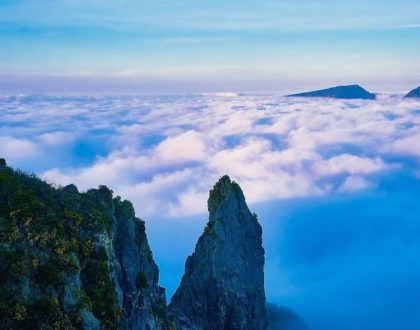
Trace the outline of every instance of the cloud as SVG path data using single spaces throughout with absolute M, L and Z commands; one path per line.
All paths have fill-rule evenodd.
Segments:
M 170 205 L 169 212 L 170 215 L 175 217 L 195 215 L 196 214 L 204 214 L 207 210 L 207 206 L 208 192 L 200 192 L 195 190 L 194 188 L 190 187 L 188 190 L 180 194 L 177 199 L 176 203 Z
M 50 181 L 59 183 L 64 185 L 74 183 L 78 185 L 81 189 L 86 190 L 90 188 L 97 187 L 101 181 L 106 185 L 111 187 L 118 186 L 124 182 L 124 175 L 120 174 L 127 169 L 127 162 L 115 160 L 117 161 L 110 162 L 100 161 L 93 166 L 82 170 L 77 170 L 63 171 L 57 168 L 46 171 L 42 176 Z
M 147 216 L 156 216 L 156 210 L 161 210 L 161 212 L 167 216 L 177 218 L 206 212 L 207 190 L 205 194 L 202 186 L 206 186 L 216 179 L 203 177 L 199 171 L 189 168 L 183 170 L 158 174 L 152 177 L 149 181 L 145 181 L 137 184 L 120 186 L 117 192 L 126 198 L 132 200 L 138 213 Z M 200 178 L 202 179 L 200 184 L 196 184 Z
M 407 158 L 418 155 L 415 142 L 420 121 L 415 103 L 388 96 L 381 97 L 377 101 L 320 99 L 292 99 L 274 95 L 243 95 L 220 93 L 188 96 L 88 97 L 76 98 L 54 97 L 25 97 L 3 99 L 1 116 L 3 132 L 8 132 L 2 147 L 14 164 L 37 172 L 58 184 L 76 183 L 82 190 L 105 184 L 121 195 L 126 194 L 137 201 L 147 200 L 147 207 L 137 208 L 148 216 L 165 212 L 175 217 L 205 212 L 205 208 L 197 206 L 220 175 L 228 174 L 241 184 L 250 203 L 290 198 L 340 194 L 344 191 L 361 191 L 374 188 L 381 174 L 404 169 L 406 159 L 390 160 L 397 153 Z
M 157 146 L 154 151 L 154 155 L 159 161 L 170 164 L 175 164 L 192 161 L 200 161 L 204 160 L 206 156 L 206 152 L 209 152 L 209 146 L 207 146 L 201 135 L 195 131 L 188 131 L 173 137 L 168 137 Z
M 314 164 L 314 172 L 319 175 L 324 176 L 335 175 L 343 173 L 352 174 L 369 174 L 380 171 L 383 171 L 392 167 L 391 165 L 386 164 L 379 158 L 375 158 L 373 159 L 365 157 L 361 157 L 349 154 L 343 154 L 341 155 L 335 156 L 327 160 L 324 160 Z
M 2 157 L 12 161 L 17 160 L 28 159 L 32 157 L 36 156 L 38 150 L 37 145 L 30 141 L 25 139 L 21 139 L 10 136 L 0 136 L 0 154 Z
M 267 219 L 263 224 L 265 231 L 265 245 L 269 262 L 266 271 L 267 300 L 292 307 L 312 329 L 343 329 L 347 330 L 364 329 L 414 329 L 420 320 L 418 312 L 418 297 L 420 290 L 417 279 L 420 274 L 420 268 L 416 262 L 420 247 L 417 238 L 420 232 L 420 226 L 417 220 L 420 207 L 414 201 L 419 199 L 418 179 L 395 175 L 382 181 L 375 192 L 329 198 L 304 199 L 291 205 L 285 202 L 274 204 L 268 213 L 279 213 L 289 205 L 289 212 L 281 217 L 280 230 L 274 219 Z M 349 182 L 361 182 L 359 178 L 353 177 Z
M 386 147 L 384 149 L 393 153 L 407 155 L 411 155 L 415 156 L 420 157 L 420 133 L 416 133 L 405 137 L 399 138 L 391 143 L 390 146 Z
M 68 143 L 74 140 L 75 134 L 73 133 L 58 131 L 55 132 L 45 133 L 39 136 L 39 140 L 43 143 L 49 145 L 56 145 Z
M 358 191 L 372 187 L 372 183 L 365 179 L 365 178 L 358 176 L 351 176 L 347 178 L 346 178 L 342 185 L 340 186 L 339 191 L 346 192 Z
M 288 308 L 278 306 L 277 304 L 267 303 L 267 316 L 269 325 L 268 328 L 270 330 L 308 330 L 307 326 L 304 323 L 293 311 Z

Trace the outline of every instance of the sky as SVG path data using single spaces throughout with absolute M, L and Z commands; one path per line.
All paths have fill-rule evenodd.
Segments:
M 267 301 L 293 309 L 314 330 L 358 330 L 362 329 L 417 330 L 420 323 L 420 270 L 418 259 L 420 252 L 420 189 L 420 102 L 416 99 L 405 99 L 397 95 L 379 95 L 376 100 L 343 100 L 319 98 L 287 98 L 278 94 L 250 95 L 227 93 L 209 93 L 200 95 L 78 96 L 0 96 L 0 155 L 13 167 L 32 172 L 56 185 L 75 183 L 81 191 L 106 183 L 116 194 L 133 202 L 137 215 L 146 221 L 147 235 L 160 271 L 160 284 L 166 288 L 168 300 L 180 282 L 187 256 L 191 254 L 207 220 L 207 193 L 220 176 L 227 174 L 241 185 L 251 210 L 257 213 L 263 229 L 263 242 L 266 253 L 265 277 Z
M 0 0 L 0 93 L 5 94 L 45 94 L 104 93 L 109 94 L 150 93 L 221 92 L 229 91 L 246 92 L 295 92 L 309 88 L 318 88 L 341 84 L 361 84 L 371 91 L 400 93 L 405 92 L 419 85 L 420 65 L 420 3 L 416 0 L 356 0 L 352 1 L 308 0 L 293 1 L 205 0 L 194 1 L 176 0 L 143 1 L 139 0 L 86 0 Z

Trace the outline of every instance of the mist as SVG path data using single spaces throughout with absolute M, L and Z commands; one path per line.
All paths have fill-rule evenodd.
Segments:
M 258 206 L 265 231 L 265 240 L 267 255 L 266 286 L 268 299 L 293 308 L 307 323 L 311 329 L 343 329 L 347 330 L 366 329 L 391 329 L 412 330 L 417 329 L 420 322 L 420 267 L 417 259 L 420 254 L 420 204 L 420 187 L 417 180 L 407 177 L 391 178 L 387 177 L 374 192 L 339 197 L 334 199 L 309 199 Z M 271 214 L 277 213 L 277 224 L 273 227 L 272 217 L 264 211 L 269 206 Z

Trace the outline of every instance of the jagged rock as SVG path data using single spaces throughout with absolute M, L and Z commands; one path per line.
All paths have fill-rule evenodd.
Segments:
M 345 86 L 338 86 L 330 88 L 319 90 L 301 93 L 289 95 L 287 96 L 291 97 L 327 97 L 341 99 L 366 99 L 371 100 L 376 98 L 375 94 L 370 93 L 359 85 L 349 85 Z
M 127 201 L 122 202 L 118 200 L 116 204 L 115 217 L 117 224 L 115 243 L 114 245 L 117 259 L 121 269 L 121 276 L 119 282 L 123 295 L 123 306 L 124 313 L 121 319 L 119 329 L 164 329 L 166 326 L 166 305 L 165 290 L 158 285 L 159 271 L 157 266 L 154 261 L 147 239 L 145 231 L 145 224 L 142 220 L 135 218 L 134 211 L 131 203 Z
M 220 179 L 212 189 L 208 200 L 209 220 L 204 232 L 198 240 L 195 251 L 186 261 L 185 273 L 180 286 L 172 298 L 168 315 L 164 289 L 159 286 L 159 273 L 147 240 L 144 222 L 136 217 L 131 203 L 112 196 L 113 192 L 105 186 L 80 193 L 75 185 L 56 188 L 32 175 L 13 170 L 4 164 L 0 166 L 0 264 L 0 316 L 2 329 L 54 328 L 67 329 L 212 330 L 262 330 L 267 328 L 267 318 L 264 287 L 264 250 L 262 246 L 262 230 L 255 216 L 249 211 L 240 187 L 226 176 Z
M 420 86 L 412 90 L 407 94 L 403 97 L 408 98 L 420 98 Z
M 159 273 L 147 241 L 144 222 L 136 218 L 131 203 L 114 197 L 112 191 L 104 186 L 80 194 L 74 184 L 57 189 L 33 176 L 11 169 L 3 164 L 0 168 L 0 254 L 0 310 L 1 328 L 10 329 L 32 328 L 93 329 L 127 329 L 154 330 L 167 329 L 165 291 L 158 284 Z
M 264 285 L 264 250 L 262 246 L 262 230 L 255 215 L 251 214 L 247 206 L 241 188 L 227 176 L 223 176 L 210 192 L 210 196 L 208 200 L 209 220 L 205 229 L 198 241 L 194 253 L 186 260 L 185 271 L 180 286 L 175 293 L 169 306 L 169 311 L 177 328 L 185 330 L 195 330 L 246 329 L 253 330 L 266 329 L 267 325 Z

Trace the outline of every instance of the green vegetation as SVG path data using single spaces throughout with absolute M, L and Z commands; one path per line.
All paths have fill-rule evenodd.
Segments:
M 216 234 L 215 228 L 216 224 L 215 222 L 208 222 L 205 227 L 202 235 L 201 235 L 200 239 L 204 239 L 204 237 L 211 237 L 211 239 L 216 239 L 217 235 Z
M 104 185 L 80 194 L 76 186 L 55 187 L 30 174 L 12 170 L 0 158 L 0 329 L 79 329 L 86 325 L 91 327 L 99 323 L 101 329 L 117 329 L 122 316 L 128 320 L 131 315 L 146 307 L 149 314 L 166 329 L 170 329 L 167 317 L 163 291 L 158 286 L 158 272 L 147 240 L 144 221 L 136 218 L 133 205 L 129 202 L 113 196 L 113 192 Z M 130 258 L 133 247 L 139 255 L 133 254 L 132 258 L 141 258 L 142 271 L 126 272 L 132 266 Z M 118 292 L 124 303 L 117 299 L 117 280 L 119 287 Z M 131 287 L 134 279 L 137 288 Z
M 145 274 L 141 272 L 137 274 L 136 279 L 136 285 L 138 290 L 140 291 L 146 288 L 147 286 L 147 278 Z
M 159 318 L 163 320 L 165 320 L 167 317 L 166 306 L 165 302 L 161 299 L 159 299 L 153 304 L 152 309 L 154 314 Z
M 103 328 L 110 329 L 116 328 L 120 312 L 116 304 L 116 300 L 111 279 L 109 275 L 110 272 L 107 261 L 104 261 L 92 259 L 87 264 L 82 273 L 83 282 L 86 289 L 86 294 L 90 299 L 92 306 L 92 311 L 94 315 L 101 319 L 101 324 Z
M 116 329 L 120 313 L 117 305 L 107 252 L 103 242 L 98 240 L 98 234 L 111 241 L 113 198 L 111 190 L 104 186 L 84 193 L 79 193 L 74 185 L 61 188 L 55 188 L 31 174 L 14 171 L 6 166 L 4 159 L 0 159 L 0 307 L 1 329 L 35 328 L 40 329 L 75 329 L 81 327 L 81 310 L 85 309 L 92 312 L 104 329 Z M 75 287 L 73 296 L 63 294 L 69 286 Z M 148 284 L 146 279 L 141 277 L 138 282 L 140 286 Z M 121 202 L 126 208 L 130 206 Z

